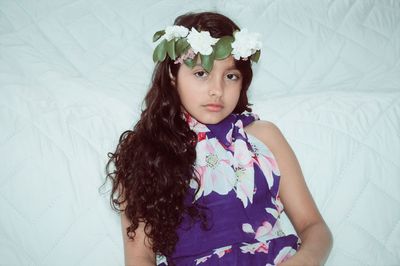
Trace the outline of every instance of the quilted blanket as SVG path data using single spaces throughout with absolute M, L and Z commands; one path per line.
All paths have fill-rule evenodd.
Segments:
M 250 100 L 261 119 L 272 121 L 280 128 L 295 152 L 311 192 L 334 237 L 334 246 L 326 265 L 400 265 L 400 0 L 235 0 L 120 1 L 102 0 L 1 0 L 0 5 L 0 155 L 0 265 L 8 266 L 31 265 L 124 265 L 120 217 L 110 209 L 108 189 L 98 190 L 105 179 L 105 166 L 108 152 L 114 151 L 120 134 L 134 125 L 140 114 L 142 99 L 149 85 L 152 69 L 153 33 L 173 23 L 174 17 L 189 11 L 218 11 L 231 17 L 240 27 L 261 33 L 263 45 L 260 62 L 254 65 L 254 78 L 250 90 Z M 294 230 L 284 215 L 285 231 Z

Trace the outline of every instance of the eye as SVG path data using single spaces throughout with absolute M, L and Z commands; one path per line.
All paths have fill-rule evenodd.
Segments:
M 201 77 L 200 78 L 207 76 L 205 75 L 208 75 L 208 73 L 204 71 L 199 71 L 193 74 L 197 77 Z
M 240 75 L 235 74 L 231 73 L 229 74 L 227 74 L 228 79 L 231 80 L 236 80 L 240 79 Z

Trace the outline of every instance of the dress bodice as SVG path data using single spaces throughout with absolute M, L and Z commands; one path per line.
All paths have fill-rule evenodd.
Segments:
M 232 114 L 216 125 L 204 125 L 187 114 L 186 120 L 191 128 L 197 135 L 195 171 L 199 184 L 193 179 L 190 184 L 190 190 L 186 199 L 186 205 L 194 201 L 207 208 L 206 214 L 209 225 L 207 230 L 202 229 L 200 222 L 192 224 L 190 218 L 185 216 L 177 231 L 179 238 L 172 258 L 177 265 L 273 265 L 294 254 L 298 248 L 299 240 L 295 235 L 285 235 L 279 224 L 279 217 L 284 208 L 279 197 L 279 185 L 280 175 L 279 168 L 273 154 L 266 145 L 255 137 L 246 133 L 244 129 L 247 125 L 259 119 L 257 115 L 250 113 Z

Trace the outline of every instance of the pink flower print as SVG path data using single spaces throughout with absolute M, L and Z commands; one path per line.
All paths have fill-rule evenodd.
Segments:
M 237 122 L 235 124 L 236 127 L 238 127 L 238 133 L 242 135 L 243 138 L 247 137 L 246 136 L 243 125 L 243 122 L 241 120 L 237 120 Z
M 277 209 L 271 208 L 267 208 L 265 209 L 267 213 L 271 214 L 275 219 L 278 219 L 280 214 L 281 213 L 276 210 Z
M 253 155 L 248 149 L 247 144 L 244 140 L 238 139 L 234 142 L 234 156 L 236 163 L 240 165 L 249 167 L 253 165 L 252 164 Z
M 276 162 L 274 158 L 267 156 L 268 155 L 259 154 L 256 161 L 257 162 L 265 177 L 269 188 L 270 190 L 273 186 L 275 181 L 272 173 L 273 173 L 278 176 L 280 175 L 279 169 Z
M 242 253 L 247 253 L 254 254 L 257 252 L 259 252 L 268 253 L 269 249 L 269 243 L 258 242 L 256 243 L 251 244 L 247 243 L 242 243 L 245 245 L 240 247 Z
M 275 205 L 278 213 L 279 215 L 284 209 L 284 208 L 283 204 L 280 199 L 279 194 L 278 194 L 276 198 L 271 198 L 272 203 Z
M 264 221 L 261 226 L 258 227 L 256 231 L 255 232 L 251 224 L 247 223 L 243 224 L 242 226 L 242 230 L 247 233 L 254 234 L 254 238 L 258 241 L 261 242 L 265 242 L 268 240 L 273 238 L 273 234 L 272 236 L 273 230 L 271 229 L 273 229 L 272 225 L 267 221 Z
M 259 148 L 253 143 L 251 144 L 253 149 L 257 164 L 259 165 L 264 174 L 268 173 L 267 180 L 267 181 L 271 181 L 271 183 L 270 187 L 272 187 L 273 183 L 272 175 L 271 170 L 276 176 L 280 176 L 280 172 L 279 167 L 276 160 L 274 156 L 267 146 L 263 143 L 260 140 L 261 144 L 261 147 L 263 151 L 263 153 L 261 153 Z
M 221 195 L 227 195 L 234 187 L 235 176 L 233 168 L 231 167 L 232 155 L 223 148 L 217 139 L 213 138 L 214 139 L 206 139 L 198 143 L 196 147 L 197 155 L 195 168 L 196 170 L 196 174 L 200 181 L 200 187 L 198 192 L 195 197 L 196 201 L 200 196 L 209 194 L 213 191 Z M 191 188 L 197 189 L 197 184 L 193 179 L 190 183 Z
M 214 250 L 214 254 L 215 254 L 220 258 L 224 256 L 226 254 L 231 252 L 232 250 L 232 245 L 228 246 L 227 246 L 219 248 Z
M 280 175 L 280 173 L 277 162 L 276 161 L 275 157 L 271 154 L 272 155 L 264 155 L 264 157 L 268 160 L 270 167 L 271 165 L 271 170 L 273 171 L 275 175 Z
M 228 143 L 232 143 L 232 138 L 233 128 L 231 128 L 227 133 L 226 135 L 226 139 Z
M 268 253 L 269 249 L 269 245 L 268 243 L 260 242 L 260 244 L 258 248 L 257 247 L 256 252 L 259 252 Z
M 191 129 L 195 132 L 197 133 L 200 132 L 207 132 L 211 131 L 207 128 L 207 126 L 203 124 L 198 122 L 192 118 L 193 123 L 189 124 Z
M 254 192 L 254 174 L 253 161 L 252 153 L 248 150 L 246 142 L 238 138 L 234 143 L 234 161 L 235 179 L 235 189 L 237 196 L 242 202 L 244 207 L 247 207 L 249 201 L 252 203 Z
M 209 255 L 202 257 L 195 260 L 196 261 L 196 265 L 200 265 L 198 264 L 203 263 L 207 261 L 212 255 Z
M 186 111 L 183 111 L 183 116 L 184 120 L 188 123 L 190 129 L 197 133 L 202 132 L 208 132 L 210 131 L 207 126 L 199 122 L 192 116 Z
M 274 261 L 274 265 L 276 265 L 285 261 L 289 258 L 293 256 L 296 252 L 296 250 L 291 247 L 283 247 L 285 248 L 281 249 L 277 256 L 275 257 Z
M 206 139 L 206 133 L 204 132 L 199 132 L 197 135 L 197 141 L 199 142 Z
M 257 228 L 257 230 L 255 234 L 255 238 L 259 241 L 262 241 L 262 238 L 269 235 L 270 234 L 272 230 L 272 226 L 268 221 L 264 221 L 262 225 L 261 226 Z
M 268 234 L 264 235 L 262 239 L 259 239 L 265 242 L 271 239 L 277 238 L 285 236 L 285 233 L 282 231 L 280 223 L 280 220 L 277 220 L 274 224 L 270 231 L 269 230 Z

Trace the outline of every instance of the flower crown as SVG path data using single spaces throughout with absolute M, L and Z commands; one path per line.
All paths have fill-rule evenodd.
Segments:
M 164 61 L 167 55 L 173 60 L 175 64 L 184 62 L 188 67 L 193 68 L 197 61 L 198 56 L 200 56 L 202 66 L 207 72 L 211 72 L 215 58 L 216 60 L 226 59 L 231 53 L 236 60 L 248 60 L 249 55 L 252 62 L 258 62 L 260 55 L 260 50 L 262 45 L 259 33 L 249 33 L 247 29 L 234 31 L 232 36 L 224 36 L 220 38 L 213 38 L 208 31 L 202 31 L 198 32 L 193 26 L 190 30 L 183 26 L 174 25 L 168 26 L 165 30 L 157 31 L 153 37 L 153 43 L 163 37 L 162 41 L 157 45 L 153 53 L 153 62 Z

